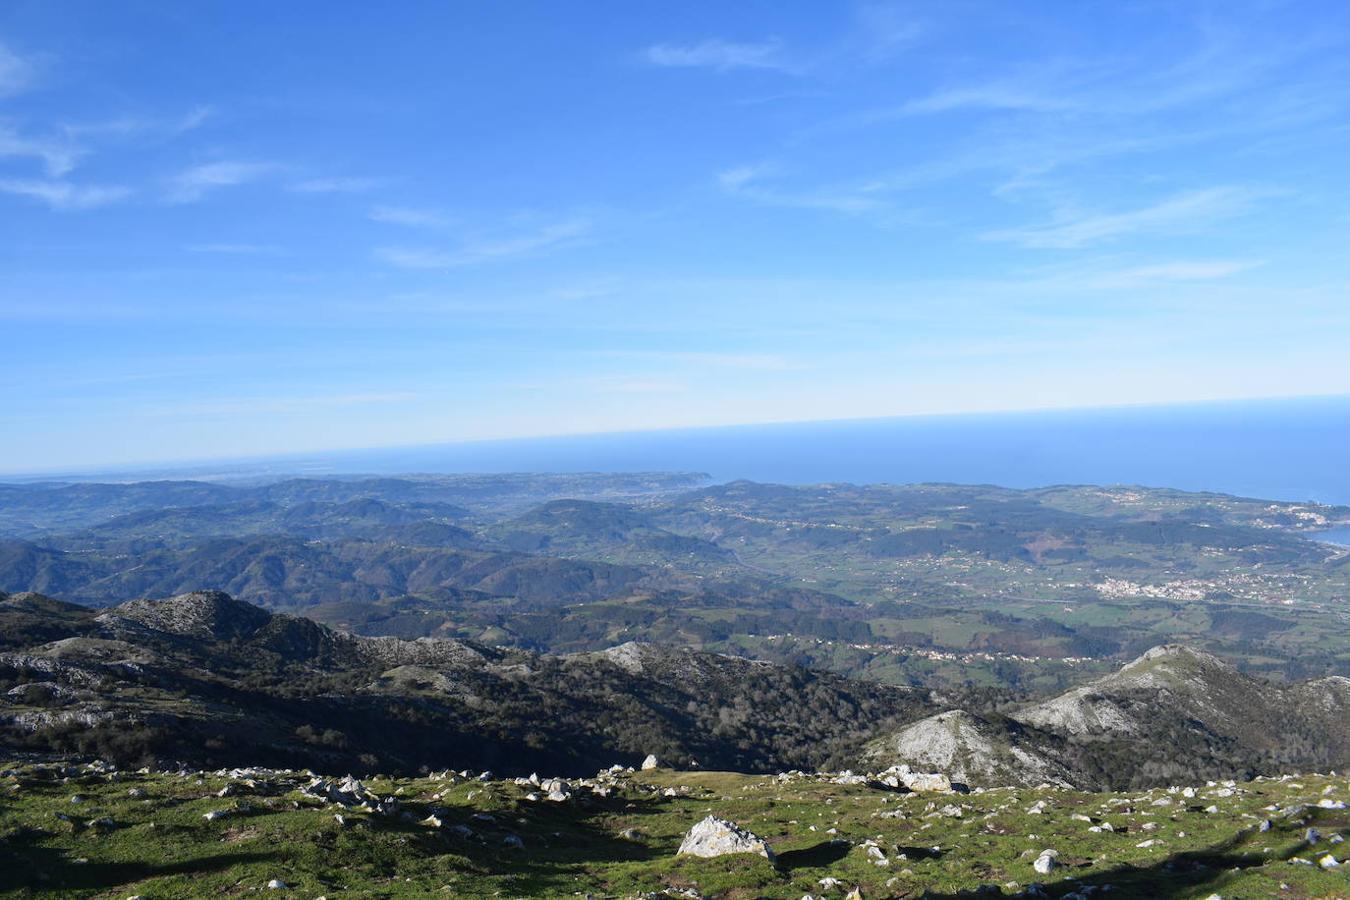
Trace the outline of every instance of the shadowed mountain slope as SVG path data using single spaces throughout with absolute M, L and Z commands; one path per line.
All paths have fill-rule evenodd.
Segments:
M 834 757 L 847 757 L 878 725 L 899 724 L 933 711 L 920 692 L 714 654 L 645 645 L 603 653 L 554 656 L 499 649 L 462 641 L 360 637 L 331 630 L 307 619 L 273 614 L 218 592 L 196 592 L 158 601 L 137 600 L 99 611 L 25 594 L 0 600 L 0 629 L 7 651 L 0 654 L 0 742 L 7 749 L 84 750 L 128 761 L 149 757 L 225 765 L 280 763 L 409 770 L 424 766 L 586 772 L 617 761 L 633 763 L 652 752 L 679 764 L 752 771 L 821 766 Z

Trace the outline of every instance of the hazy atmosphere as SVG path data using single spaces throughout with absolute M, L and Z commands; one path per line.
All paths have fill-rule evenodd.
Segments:
M 1350 392 L 1349 232 L 1348 9 L 1343 3 L 832 4 L 680 4 L 677 15 L 624 3 L 355 5 L 332 17 L 326 4 L 15 2 L 0 8 L 0 327 L 7 336 L 0 471 L 14 472 L 433 441 L 775 421 Z
M 729 900 L 1198 900 L 1350 898 L 1350 11 L 1330 0 L 981 0 L 868 2 L 0 0 L 0 870 L 0 900 L 420 897 Z

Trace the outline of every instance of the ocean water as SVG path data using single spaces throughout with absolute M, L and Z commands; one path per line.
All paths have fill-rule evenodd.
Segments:
M 1309 535 L 1314 539 L 1339 546 L 1350 548 L 1350 527 L 1341 527 Z
M 832 482 L 875 483 L 936 482 L 985 483 L 1016 487 L 1087 483 L 1162 486 L 1275 499 L 1350 504 L 1350 397 L 1308 398 L 1064 411 L 915 417 L 604 434 L 567 437 L 477 442 L 322 454 L 273 461 L 271 466 L 313 473 L 648 471 L 699 471 L 720 482 L 739 478 L 793 484 Z

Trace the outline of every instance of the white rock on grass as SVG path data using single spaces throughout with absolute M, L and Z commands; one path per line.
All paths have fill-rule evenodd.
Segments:
M 772 861 L 775 855 L 763 840 L 751 832 L 731 822 L 710 815 L 693 826 L 686 835 L 678 850 L 677 855 L 692 855 L 707 858 L 730 854 L 749 853 L 761 855 Z
M 1047 875 L 1056 867 L 1057 863 L 1058 852 L 1052 849 L 1046 849 L 1039 855 L 1033 863 L 1033 868 L 1038 874 Z
M 641 769 L 645 771 L 655 769 L 660 766 L 659 760 L 655 754 L 649 754 L 644 760 L 641 765 Z
M 937 792 L 945 792 L 953 790 L 950 779 L 947 775 L 939 773 L 928 773 L 906 772 L 899 775 L 900 780 L 910 791 L 918 793 Z

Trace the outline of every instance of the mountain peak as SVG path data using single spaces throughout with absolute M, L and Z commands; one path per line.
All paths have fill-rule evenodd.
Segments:
M 268 623 L 273 616 L 262 608 L 235 599 L 222 591 L 195 591 L 160 600 L 133 600 L 118 606 L 101 616 L 99 620 L 116 619 L 128 620 L 158 631 L 177 635 L 226 640 L 248 637 Z
M 1216 734 L 1237 734 L 1269 725 L 1281 689 L 1245 676 L 1229 663 L 1209 653 L 1181 644 L 1169 644 L 1154 647 L 1117 671 L 1055 697 L 1020 710 L 1013 717 L 1024 723 L 1072 734 L 1146 734 L 1161 723 L 1197 722 Z
M 1167 644 L 1153 647 L 1100 682 L 1120 687 L 1160 688 L 1166 687 L 1175 689 L 1189 683 L 1194 686 L 1201 681 L 1216 679 L 1226 680 L 1239 674 L 1236 668 L 1226 661 L 1212 654 L 1181 644 Z
M 652 654 L 655 648 L 652 644 L 638 641 L 630 641 L 601 651 L 598 655 L 632 674 L 643 672 L 645 662 Z
M 1212 654 L 1197 649 L 1188 645 L 1172 643 L 1155 646 L 1147 651 L 1125 667 L 1151 660 L 1192 660 L 1224 664 L 1222 660 Z

